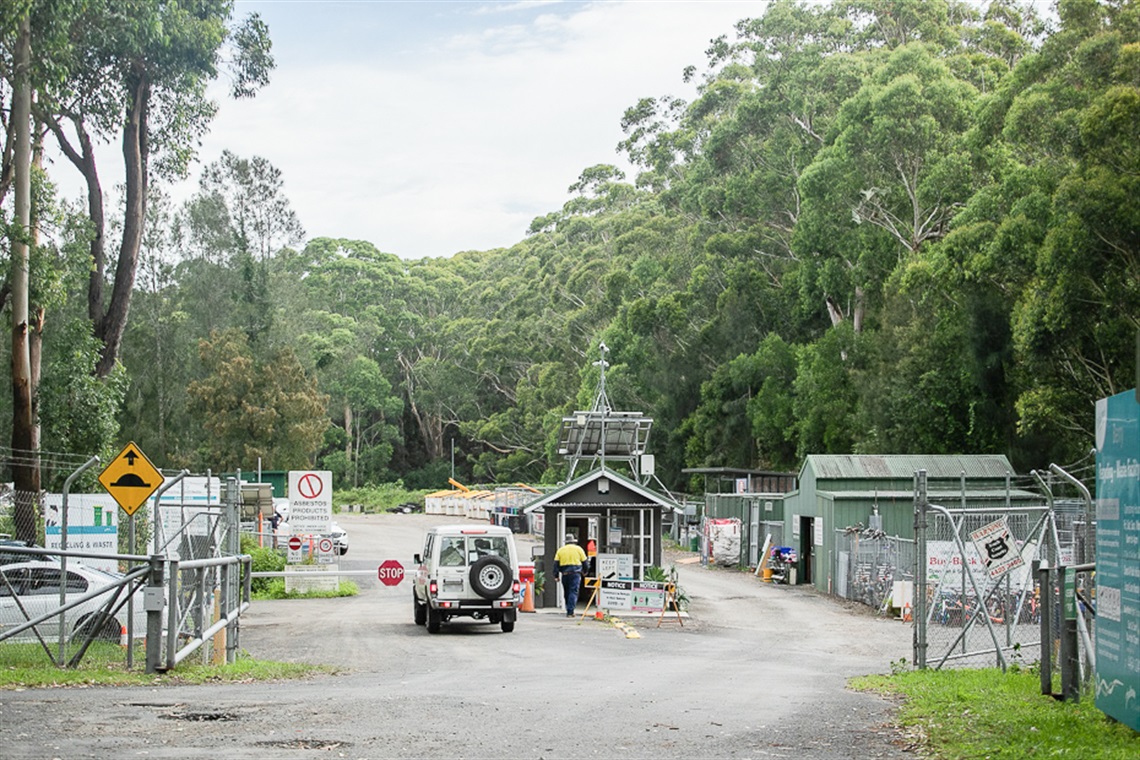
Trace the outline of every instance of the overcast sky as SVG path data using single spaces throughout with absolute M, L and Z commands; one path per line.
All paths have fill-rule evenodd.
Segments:
M 235 18 L 257 12 L 269 26 L 276 63 L 271 84 L 250 101 L 224 100 L 192 174 L 194 187 L 201 165 L 215 161 L 225 148 L 243 158 L 262 156 L 283 172 L 285 192 L 310 237 L 324 236 L 367 240 L 383 251 L 413 258 L 508 246 L 522 240 L 532 219 L 560 208 L 569 197 L 566 190 L 586 167 L 601 163 L 624 164 L 614 148 L 624 137 L 619 124 L 624 111 L 645 96 L 677 95 L 691 100 L 694 88 L 681 82 L 687 64 L 704 71 L 709 40 L 723 34 L 732 37 L 735 21 L 762 13 L 763 3 L 732 0 L 640 0 L 592 2 L 497 2 L 342 0 L 236 0 Z M 185 198 L 188 186 L 173 195 Z

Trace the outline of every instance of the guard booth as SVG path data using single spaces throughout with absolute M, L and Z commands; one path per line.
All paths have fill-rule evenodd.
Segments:
M 529 515 L 540 511 L 544 516 L 544 546 L 543 569 L 546 579 L 543 589 L 542 604 L 549 607 L 557 606 L 561 587 L 553 582 L 553 558 L 557 548 L 563 545 L 566 533 L 572 533 L 577 537 L 579 545 L 589 553 L 591 541 L 597 554 L 627 554 L 632 556 L 635 579 L 643 579 L 646 567 L 661 566 L 663 515 L 678 509 L 677 503 L 630 479 L 603 466 L 530 503 L 523 511 Z

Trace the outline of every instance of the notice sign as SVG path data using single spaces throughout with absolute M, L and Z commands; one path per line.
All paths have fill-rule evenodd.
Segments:
M 331 471 L 289 471 L 289 513 L 288 520 L 291 532 L 295 534 L 327 534 L 330 529 L 332 506 L 332 486 Z
M 631 610 L 643 612 L 659 612 L 663 610 L 665 605 L 666 589 L 667 584 L 662 582 L 644 581 L 636 581 L 631 596 Z
M 665 607 L 666 583 L 612 578 L 600 580 L 598 599 L 598 608 L 610 611 L 659 612 Z
M 600 581 L 597 607 L 604 610 L 631 610 L 634 581 L 630 580 L 604 579 Z
M 1016 546 L 1007 522 L 1004 517 L 970 533 L 971 539 L 979 553 L 991 579 L 997 579 L 1009 571 L 1024 565 L 1024 561 Z

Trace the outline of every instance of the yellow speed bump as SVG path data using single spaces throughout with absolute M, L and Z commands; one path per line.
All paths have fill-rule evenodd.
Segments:
M 617 618 L 611 618 L 611 621 L 614 627 L 624 633 L 627 639 L 640 639 L 640 633 L 631 625 L 624 622 Z

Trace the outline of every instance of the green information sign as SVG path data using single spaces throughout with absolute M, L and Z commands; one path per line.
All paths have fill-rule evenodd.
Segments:
M 1096 704 L 1104 713 L 1140 732 L 1140 560 L 1140 407 L 1136 393 L 1130 391 L 1096 402 L 1097 475 L 1096 578 Z

